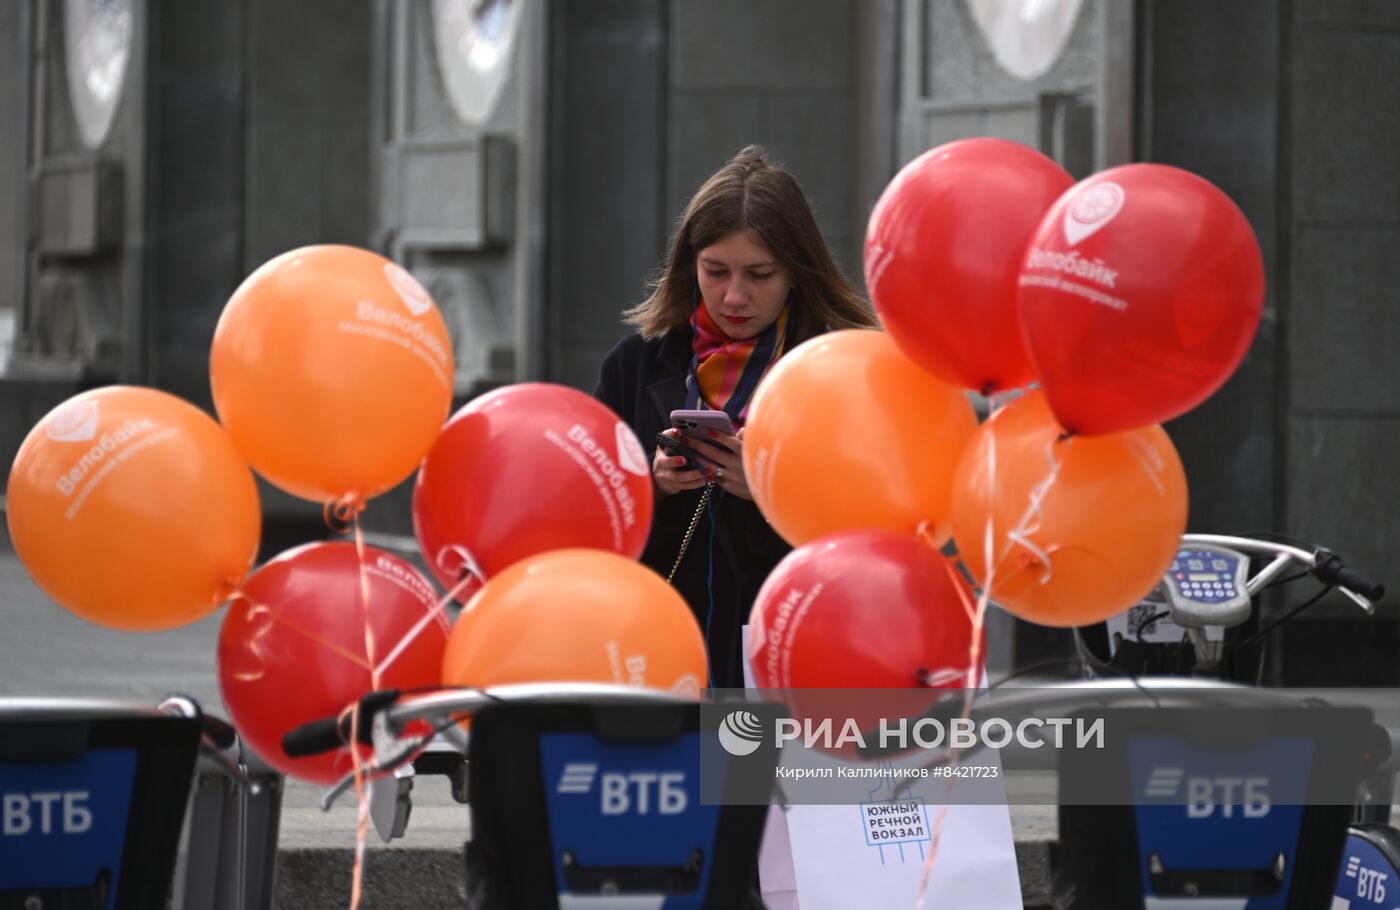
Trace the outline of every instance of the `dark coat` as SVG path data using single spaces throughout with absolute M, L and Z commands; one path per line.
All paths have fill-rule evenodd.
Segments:
M 704 631 L 711 664 L 712 687 L 742 687 L 741 632 L 761 583 L 791 548 L 772 529 L 753 502 L 725 493 L 717 485 L 674 581 Z M 685 381 L 692 357 L 689 327 L 649 341 L 634 333 L 620 341 L 605 358 L 594 396 L 611 408 L 635 431 L 645 451 L 654 456 L 656 435 L 671 426 L 670 412 L 684 407 Z M 662 497 L 658 490 L 651 532 L 641 561 L 665 577 L 670 572 L 702 492 L 697 489 Z

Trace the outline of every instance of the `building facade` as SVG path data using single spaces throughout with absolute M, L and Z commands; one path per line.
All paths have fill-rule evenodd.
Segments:
M 506 381 L 551 380 L 590 389 L 601 356 L 625 331 L 618 314 L 644 296 L 677 215 L 698 183 L 742 145 L 761 142 L 803 182 L 838 261 L 858 279 L 865 220 L 880 191 L 901 164 L 939 143 L 979 134 L 1014 139 L 1050 154 L 1078 178 L 1125 161 L 1156 161 L 1193 170 L 1222 187 L 1246 213 L 1264 253 L 1268 291 L 1264 321 L 1241 371 L 1204 406 L 1168 426 L 1190 478 L 1192 531 L 1274 530 L 1332 546 L 1383 581 L 1400 567 L 1400 480 L 1391 469 L 1400 450 L 1400 280 L 1400 9 L 1387 0 L 1057 0 L 488 0 L 179 0 L 24 0 L 0 5 L 0 93 L 7 122 L 0 153 L 0 462 L 7 467 L 26 431 L 51 407 L 82 388 L 116 382 L 156 385 L 208 407 L 207 348 L 220 311 L 239 281 L 268 257 L 306 243 L 366 245 L 408 266 L 434 294 L 455 338 L 458 402 Z M 1400 635 L 1393 606 L 1371 620 L 1338 598 L 1282 631 L 1284 658 L 1267 670 L 1274 681 L 1396 681 Z M 314 533 L 320 514 L 264 488 L 272 542 Z M 1064 651 L 1063 638 L 1027 629 L 1000 635 L 1002 665 Z M 408 534 L 408 491 L 400 489 L 369 519 L 384 533 Z M 1358 647 L 1377 657 L 1373 670 L 1350 659 Z

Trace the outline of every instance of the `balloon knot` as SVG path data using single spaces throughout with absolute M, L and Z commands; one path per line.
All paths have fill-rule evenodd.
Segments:
M 444 547 L 439 551 L 435 561 L 438 567 L 451 577 L 455 576 L 455 584 L 460 586 L 470 577 L 484 583 L 485 576 L 479 565 L 466 548 L 459 545 L 449 545 Z
M 214 603 L 219 604 L 228 603 L 244 596 L 242 592 L 242 578 L 225 577 L 219 584 L 214 596 Z
M 333 533 L 342 534 L 348 531 L 352 527 L 355 517 L 366 509 L 365 501 L 356 494 L 349 493 L 337 499 L 329 501 L 323 506 L 323 517 L 327 526 Z

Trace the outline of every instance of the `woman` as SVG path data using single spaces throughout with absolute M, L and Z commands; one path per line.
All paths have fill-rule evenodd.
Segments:
M 666 577 L 676 567 L 673 580 L 705 631 L 713 687 L 742 687 L 741 631 L 762 581 L 789 549 L 754 505 L 742 466 L 743 424 L 757 382 L 786 350 L 829 330 L 876 326 L 872 312 L 834 263 L 800 187 L 785 169 L 767 162 L 765 150 L 750 145 L 706 181 L 689 203 L 670 245 L 664 269 L 650 297 L 624 314 L 637 331 L 617 344 L 604 361 L 594 395 L 618 413 L 648 446 L 660 432 L 679 437 L 669 418 L 674 409 L 724 410 L 737 430 L 733 436 L 711 431 L 711 441 L 685 441 L 703 456 L 702 470 L 684 470 L 685 459 L 657 449 L 651 462 L 657 500 L 650 537 L 641 561 Z M 675 564 L 693 519 L 699 519 L 682 559 Z M 713 484 L 709 498 L 700 506 L 706 484 Z

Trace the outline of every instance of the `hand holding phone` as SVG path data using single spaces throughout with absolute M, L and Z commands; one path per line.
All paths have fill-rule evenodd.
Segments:
M 688 461 L 682 466 L 678 466 L 676 470 L 699 470 L 701 466 L 700 461 L 701 457 L 697 451 L 675 437 L 658 432 L 656 439 L 658 446 L 669 454 L 675 457 L 685 457 Z

